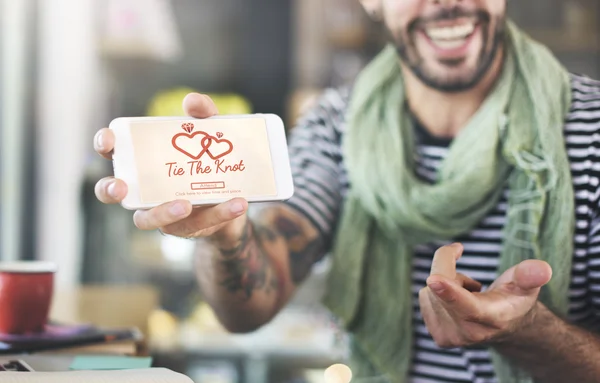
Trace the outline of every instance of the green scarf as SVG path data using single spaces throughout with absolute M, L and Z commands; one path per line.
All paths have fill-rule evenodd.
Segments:
M 414 173 L 415 140 L 410 114 L 405 105 L 404 84 L 395 47 L 388 46 L 357 78 L 349 108 L 348 127 L 343 146 L 351 187 L 345 203 L 332 254 L 333 262 L 325 304 L 343 323 L 352 335 L 354 372 L 356 378 L 380 376 L 383 381 L 405 383 L 411 361 L 413 345 L 411 279 L 413 246 L 437 240 L 449 240 L 475 228 L 498 202 L 507 182 L 510 189 L 509 205 L 498 274 L 526 259 L 540 259 L 548 262 L 554 270 L 553 280 L 542 289 L 540 300 L 558 315 L 567 315 L 574 232 L 574 194 L 563 134 L 564 122 L 571 104 L 570 78 L 568 73 L 546 48 L 531 40 L 508 21 L 505 61 L 501 75 L 494 88 L 475 115 L 453 141 L 439 171 L 437 183 L 432 185 L 419 180 Z M 496 373 L 501 383 L 531 382 L 524 372 L 513 369 L 507 360 L 492 351 Z

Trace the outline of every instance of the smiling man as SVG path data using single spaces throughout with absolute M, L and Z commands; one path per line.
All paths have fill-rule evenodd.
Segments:
M 137 227 L 147 230 L 159 229 L 170 235 L 198 238 L 197 274 L 202 291 L 224 325 L 233 332 L 251 331 L 270 321 L 286 303 L 317 261 L 327 255 L 333 263 L 325 303 L 352 334 L 352 370 L 356 381 L 393 382 L 597 382 L 600 374 L 600 275 L 600 82 L 568 73 L 546 48 L 533 41 L 506 18 L 506 0 L 363 0 L 364 8 L 389 31 L 390 43 L 363 71 L 349 88 L 326 91 L 316 107 L 298 123 L 290 139 L 290 153 L 297 194 L 285 203 L 264 204 L 248 218 L 246 201 L 238 199 L 211 208 L 193 209 L 186 201 L 177 201 L 134 215 Z M 97 197 L 107 204 L 121 201 L 128 187 L 122 181 L 108 178 L 97 183 Z M 202 119 L 217 113 L 213 103 L 205 96 L 192 94 L 183 103 L 189 114 Z M 96 136 L 96 151 L 110 158 L 115 138 L 106 129 Z

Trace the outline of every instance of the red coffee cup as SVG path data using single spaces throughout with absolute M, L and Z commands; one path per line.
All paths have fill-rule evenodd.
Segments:
M 57 268 L 54 263 L 37 261 L 25 261 L 21 262 L 0 262 L 0 333 L 7 334 L 26 334 L 44 332 L 48 319 L 54 285 L 54 275 Z

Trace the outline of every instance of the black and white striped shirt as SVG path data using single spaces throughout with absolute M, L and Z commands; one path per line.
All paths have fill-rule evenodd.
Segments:
M 576 226 L 574 258 L 570 294 L 570 320 L 585 327 L 600 330 L 600 213 L 599 204 L 600 162 L 600 82 L 572 74 L 573 105 L 565 125 L 565 139 L 572 171 L 576 202 Z M 350 95 L 348 89 L 336 90 L 325 91 L 315 107 L 301 119 L 290 135 L 289 145 L 296 192 L 288 204 L 309 218 L 321 232 L 326 240 L 331 240 L 349 185 L 340 143 L 346 127 L 345 114 Z M 419 310 L 418 294 L 430 272 L 432 257 L 436 249 L 446 243 L 439 242 L 417 247 L 413 263 L 412 286 L 414 298 L 414 326 L 416 345 L 411 372 L 412 381 L 416 383 L 445 382 L 474 382 L 481 383 L 496 382 L 489 352 L 483 348 L 455 349 L 447 350 L 437 347 L 426 328 Z M 457 271 L 478 280 L 487 288 L 496 278 L 499 255 L 502 245 L 502 229 L 506 221 L 508 189 L 501 201 L 472 232 L 455 240 L 464 243 L 464 254 L 457 264 Z M 448 152 L 449 141 L 437 139 L 418 129 L 417 162 L 416 174 L 433 183 L 441 162 Z

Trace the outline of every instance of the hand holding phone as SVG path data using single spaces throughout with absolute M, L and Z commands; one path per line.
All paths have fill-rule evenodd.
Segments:
M 219 231 L 227 238 L 230 231 L 240 234 L 241 226 L 232 222 L 246 213 L 247 201 L 254 202 L 284 200 L 291 196 L 293 189 L 284 129 L 280 119 L 271 115 L 260 115 L 216 117 L 216 108 L 208 97 L 191 93 L 184 101 L 184 109 L 192 118 L 151 119 L 147 118 L 117 119 L 111 124 L 111 128 L 99 131 L 95 139 L 96 152 L 113 161 L 116 176 L 100 180 L 96 186 L 96 195 L 103 203 L 120 203 L 127 209 L 138 210 L 133 217 L 139 229 L 152 230 L 159 228 L 165 233 L 183 237 L 207 236 Z

